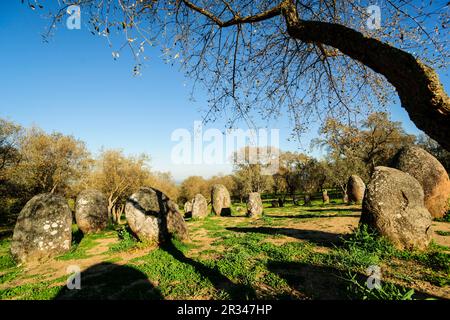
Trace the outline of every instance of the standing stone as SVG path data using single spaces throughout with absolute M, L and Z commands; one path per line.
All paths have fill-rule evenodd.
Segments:
M 34 197 L 26 204 L 20 213 L 17 220 L 14 231 L 11 246 L 11 253 L 16 261 L 21 262 L 37 261 L 43 259 L 57 256 L 70 250 L 72 238 L 72 213 L 67 202 L 63 197 L 53 194 L 42 194 Z
M 363 200 L 366 187 L 363 181 L 359 176 L 355 175 L 351 175 L 349 178 L 347 185 L 347 190 L 348 200 L 351 202 L 358 203 L 356 204 L 361 204 Z
M 259 193 L 257 192 L 253 192 L 249 194 L 249 195 L 247 203 L 247 216 L 251 218 L 258 218 L 262 216 L 263 210 L 263 204 Z
M 410 175 L 396 169 L 381 166 L 375 168 L 374 172 L 368 185 L 363 203 L 362 213 L 360 224 L 365 224 L 390 240 L 398 249 L 425 249 L 429 244 L 431 240 L 431 215 L 424 205 L 424 195 L 423 190 L 419 182 Z
M 182 214 L 178 211 L 178 206 L 163 193 L 153 188 L 141 188 L 138 192 L 134 193 L 127 201 L 125 209 L 126 218 L 131 229 L 137 236 L 140 240 L 145 242 L 162 243 L 169 240 L 173 235 L 181 240 L 186 240 L 188 237 L 188 231 Z
M 328 195 L 327 190 L 324 190 L 322 193 L 322 197 L 324 205 L 325 204 L 329 204 L 330 200 L 329 196 Z
M 195 218 L 200 219 L 204 218 L 208 216 L 208 205 L 207 201 L 203 195 L 201 194 L 197 194 L 193 200 L 192 205 L 192 217 Z
M 95 190 L 85 190 L 78 195 L 75 206 L 75 216 L 78 227 L 84 234 L 93 233 L 103 230 L 107 227 L 108 221 L 108 205 L 106 197 L 99 191 Z
M 192 201 L 187 201 L 184 205 L 184 210 L 185 214 L 189 214 L 192 213 Z
M 304 206 L 311 206 L 311 199 L 310 195 L 304 195 Z
M 211 194 L 212 204 L 212 208 L 215 215 L 226 216 L 231 216 L 231 199 L 228 191 L 224 185 L 219 184 L 215 184 L 212 188 Z
M 412 146 L 401 149 L 394 159 L 394 167 L 413 176 L 421 185 L 423 189 L 425 198 L 425 205 L 426 207 L 433 217 L 438 218 L 443 217 L 449 208 L 448 205 L 448 201 L 450 197 L 450 182 L 448 174 L 443 166 L 437 159 L 427 152 L 419 147 Z

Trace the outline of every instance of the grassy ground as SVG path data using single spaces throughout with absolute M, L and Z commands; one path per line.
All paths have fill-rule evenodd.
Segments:
M 187 221 L 191 237 L 190 242 L 182 243 L 175 240 L 160 248 L 152 248 L 137 242 L 124 226 L 94 235 L 84 237 L 74 228 L 74 241 L 72 250 L 61 257 L 37 265 L 17 266 L 8 254 L 10 242 L 8 237 L 0 241 L 0 299 L 69 299 L 74 298 L 153 299 L 403 299 L 450 298 L 450 250 L 448 246 L 450 223 L 443 221 L 434 223 L 436 241 L 427 252 L 399 252 L 382 239 L 377 239 L 364 230 L 354 231 L 358 224 L 360 208 L 356 206 L 345 206 L 338 203 L 326 205 L 317 202 L 311 207 L 287 206 L 283 208 L 266 208 L 264 218 L 255 221 L 244 217 L 244 205 L 233 205 L 233 217 L 210 217 L 204 220 Z M 81 270 L 81 290 L 68 290 L 66 286 L 67 266 L 78 265 Z M 379 266 L 381 271 L 381 288 L 370 290 L 366 287 L 368 269 L 372 266 Z

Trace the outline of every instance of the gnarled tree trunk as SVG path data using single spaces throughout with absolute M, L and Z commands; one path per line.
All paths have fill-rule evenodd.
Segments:
M 282 11 L 287 24 L 287 32 L 294 38 L 305 42 L 318 43 L 334 47 L 346 55 L 362 63 L 378 73 L 382 74 L 396 89 L 403 107 L 408 113 L 410 118 L 415 124 L 443 147 L 450 151 L 450 141 L 449 137 L 450 127 L 450 100 L 443 87 L 435 71 L 415 58 L 410 54 L 373 38 L 366 37 L 361 33 L 350 28 L 338 24 L 315 21 L 306 21 L 299 19 L 294 5 L 288 1 Z

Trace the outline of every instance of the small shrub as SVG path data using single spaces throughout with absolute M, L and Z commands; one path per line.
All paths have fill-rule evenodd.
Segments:
M 434 270 L 443 271 L 449 273 L 450 271 L 450 254 L 442 252 L 435 251 L 427 254 L 426 257 L 423 262 L 429 267 L 433 269 Z

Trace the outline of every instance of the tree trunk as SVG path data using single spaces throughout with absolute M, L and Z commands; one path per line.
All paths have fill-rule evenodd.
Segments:
M 450 151 L 450 140 L 448 136 L 450 125 L 450 100 L 443 87 L 435 71 L 408 53 L 372 38 L 366 37 L 361 33 L 350 28 L 338 24 L 315 21 L 306 21 L 299 19 L 294 4 L 288 1 L 283 9 L 283 14 L 287 24 L 287 31 L 290 36 L 303 42 L 318 43 L 330 46 L 339 50 L 344 54 L 362 63 L 374 71 L 383 75 L 396 89 L 403 107 L 408 113 L 410 118 L 418 128 L 422 130 L 446 149 Z
M 108 219 L 110 219 L 113 223 L 115 222 L 114 215 L 113 211 L 115 206 L 115 201 L 112 200 L 111 197 L 108 200 Z
M 115 223 L 119 225 L 121 225 L 124 223 L 121 221 L 121 217 L 124 211 L 125 207 L 124 205 L 117 205 L 112 208 L 112 216 Z

